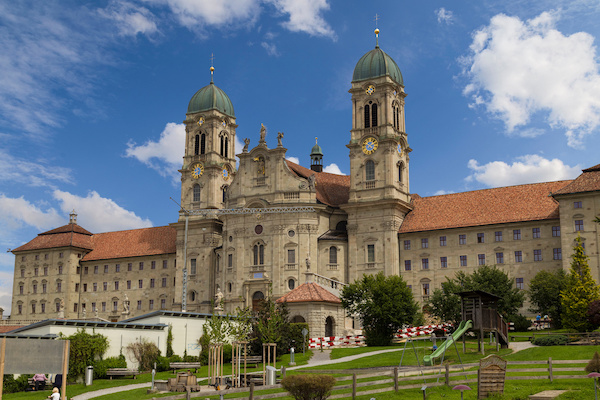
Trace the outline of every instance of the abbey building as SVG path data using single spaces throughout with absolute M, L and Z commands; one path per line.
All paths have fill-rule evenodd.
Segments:
M 416 299 L 424 305 L 435 288 L 458 271 L 471 272 L 481 265 L 495 265 L 509 273 L 518 288 L 524 289 L 539 270 L 568 269 L 574 237 L 582 236 L 595 280 L 600 277 L 598 247 L 599 225 L 592 221 L 600 215 L 600 165 L 584 170 L 576 180 L 523 185 L 422 198 L 410 192 L 409 171 L 411 148 L 405 126 L 405 97 L 403 76 L 395 61 L 377 45 L 358 60 L 350 85 L 352 108 L 352 129 L 344 141 L 349 155 L 350 176 L 322 173 L 324 153 L 318 143 L 312 148 L 310 169 L 286 160 L 285 136 L 261 129 L 256 138 L 244 139 L 244 149 L 234 148 L 237 123 L 232 100 L 212 81 L 193 95 L 185 115 L 186 139 L 181 174 L 181 212 L 170 226 L 93 234 L 77 224 L 75 212 L 68 224 L 41 234 L 14 250 L 15 266 L 11 321 L 29 321 L 57 318 L 123 320 L 157 310 L 233 313 L 237 307 L 255 307 L 260 300 L 271 296 L 288 304 L 292 320 L 309 322 L 312 336 L 344 335 L 354 328 L 340 305 L 339 289 L 366 274 L 401 275 L 410 286 Z M 267 148 L 265 135 L 277 135 L 278 147 Z

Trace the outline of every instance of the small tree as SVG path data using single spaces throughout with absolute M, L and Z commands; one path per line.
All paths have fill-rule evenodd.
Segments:
M 600 373 L 600 356 L 598 352 L 596 350 L 593 357 L 590 361 L 585 367 L 585 371 L 589 373 L 595 372 Z
M 565 289 L 561 292 L 560 297 L 563 311 L 562 318 L 563 326 L 576 331 L 588 331 L 592 329 L 587 317 L 588 307 L 591 301 L 600 299 L 600 292 L 596 283 L 592 278 L 590 268 L 588 264 L 588 258 L 585 254 L 579 235 L 575 240 L 574 252 L 572 256 L 571 266 Z
M 430 313 L 434 316 L 438 318 L 443 322 L 450 322 L 454 324 L 458 323 L 461 319 L 461 301 L 460 296 L 456 294 L 462 290 L 455 281 L 447 278 L 446 282 L 442 282 L 441 289 L 435 289 L 428 303 Z
M 167 338 L 166 345 L 167 343 L 166 356 L 166 357 L 170 357 L 173 356 L 174 353 L 172 345 L 173 339 L 172 329 L 172 325 L 170 324 L 169 323 Z
M 153 343 L 144 338 L 143 338 L 138 342 L 134 342 L 127 345 L 126 350 L 131 357 L 138 363 L 138 371 L 145 371 L 153 369 L 153 364 L 155 363 L 160 355 L 160 351 L 157 346 Z
M 342 305 L 347 311 L 349 316 L 358 315 L 362 321 L 367 346 L 389 345 L 393 338 L 394 333 L 405 324 L 411 324 L 420 314 L 418 305 L 413 298 L 412 292 L 400 276 L 386 276 L 381 272 L 376 275 L 363 275 L 362 279 L 344 287 L 341 296 Z
M 324 375 L 306 374 L 304 375 L 290 375 L 282 379 L 281 384 L 285 390 L 289 392 L 292 397 L 297 400 L 323 400 L 328 398 L 337 380 L 331 375 Z
M 69 371 L 68 374 L 69 378 L 76 380 L 83 376 L 88 365 L 93 365 L 95 361 L 101 359 L 108 348 L 109 344 L 108 338 L 100 334 L 88 334 L 84 328 L 69 336 L 64 336 L 60 333 L 60 338 L 70 341 Z
M 532 306 L 529 311 L 550 316 L 554 328 L 562 328 L 562 307 L 560 293 L 566 288 L 567 274 L 561 269 L 553 272 L 547 271 L 541 271 L 537 273 L 530 283 L 528 292 Z

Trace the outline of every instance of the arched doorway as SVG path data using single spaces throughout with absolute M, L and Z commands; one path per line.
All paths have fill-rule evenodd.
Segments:
M 291 319 L 291 323 L 304 323 L 306 322 L 304 318 L 298 314 Z
M 253 311 L 258 311 L 261 305 L 265 298 L 263 293 L 259 291 L 258 291 L 254 293 L 252 297 L 252 307 Z
M 326 318 L 325 325 L 325 336 L 328 337 L 334 336 L 334 319 L 330 316 Z

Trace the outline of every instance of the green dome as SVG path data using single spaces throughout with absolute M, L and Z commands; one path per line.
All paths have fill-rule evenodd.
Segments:
M 188 114 L 211 110 L 215 109 L 231 117 L 235 117 L 233 105 L 226 93 L 215 85 L 211 80 L 210 84 L 197 91 L 191 99 L 189 103 L 187 112 Z
M 321 148 L 318 144 L 314 144 L 316 145 L 312 148 L 310 156 L 316 155 L 320 155 L 323 156 L 323 153 Z
M 403 87 L 403 78 L 400 70 L 396 63 L 393 59 L 377 46 L 376 48 L 365 54 L 358 62 L 354 70 L 352 82 L 358 82 L 380 77 L 385 76 L 390 76 L 390 78 Z

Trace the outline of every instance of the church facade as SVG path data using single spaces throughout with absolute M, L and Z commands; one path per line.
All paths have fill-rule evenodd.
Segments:
M 599 278 L 598 227 L 592 220 L 600 215 L 600 165 L 587 169 L 575 180 L 515 186 L 423 198 L 410 192 L 409 177 L 410 148 L 405 127 L 405 94 L 402 73 L 393 59 L 377 46 L 358 60 L 351 83 L 352 127 L 346 145 L 350 161 L 350 176 L 323 173 L 323 151 L 317 143 L 312 149 L 310 170 L 287 160 L 284 133 L 277 133 L 278 147 L 267 148 L 265 127 L 261 128 L 255 147 L 248 138 L 242 150 L 234 149 L 237 122 L 232 101 L 213 81 L 191 97 L 184 122 L 186 127 L 185 153 L 181 170 L 181 209 L 177 220 L 169 226 L 93 234 L 77 224 L 74 212 L 68 225 L 40 234 L 14 251 L 15 265 L 11 320 L 26 321 L 54 318 L 122 320 L 156 310 L 234 313 L 237 307 L 255 307 L 261 299 L 271 297 L 287 302 L 292 320 L 309 322 L 312 336 L 344 335 L 354 329 L 339 302 L 339 288 L 367 274 L 401 275 L 410 286 L 416 299 L 424 305 L 435 288 L 458 271 L 472 272 L 480 265 L 496 265 L 510 274 L 518 288 L 527 289 L 528 283 L 539 270 L 568 269 L 574 237 L 582 236 L 595 280 Z

